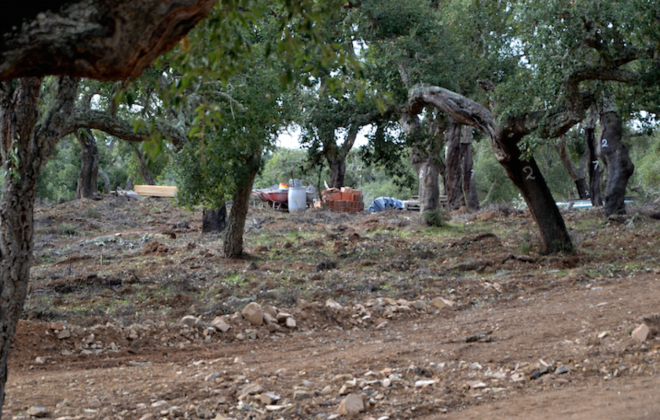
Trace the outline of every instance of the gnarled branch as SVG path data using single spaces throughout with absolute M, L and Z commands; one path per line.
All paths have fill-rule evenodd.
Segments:
M 82 108 L 78 108 L 73 113 L 68 123 L 68 127 L 64 134 L 70 134 L 76 130 L 82 128 L 96 129 L 129 142 L 137 142 L 148 141 L 151 137 L 151 132 L 143 128 L 135 130 L 134 126 L 129 122 L 107 112 Z M 172 141 L 175 146 L 179 146 L 187 141 L 186 134 L 175 127 L 162 121 L 155 121 L 154 128 Z
M 137 1 L 115 0 L 86 0 L 70 4 L 57 13 L 47 12 L 38 14 L 37 18 L 24 24 L 16 31 L 0 35 L 0 80 L 30 76 L 61 75 L 92 78 L 100 80 L 118 80 L 138 76 L 162 54 L 170 49 L 181 40 L 211 9 L 218 0 L 143 0 Z
M 507 158 L 499 139 L 501 135 L 497 132 L 501 130 L 496 124 L 495 119 L 490 111 L 482 105 L 474 101 L 459 94 L 440 87 L 430 86 L 426 87 L 417 87 L 410 90 L 408 103 L 409 113 L 415 115 L 420 113 L 426 105 L 431 105 L 441 110 L 447 114 L 458 123 L 475 127 L 488 136 L 491 141 L 491 145 L 496 155 L 497 159 L 501 161 Z

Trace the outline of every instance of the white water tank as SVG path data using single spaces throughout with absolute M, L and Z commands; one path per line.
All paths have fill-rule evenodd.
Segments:
M 306 197 L 306 188 L 302 187 L 291 187 L 290 185 L 288 193 L 288 205 L 289 213 L 293 213 L 304 212 L 306 209 L 306 204 L 307 200 Z

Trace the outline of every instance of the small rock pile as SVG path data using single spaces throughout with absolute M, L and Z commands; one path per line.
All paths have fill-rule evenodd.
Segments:
M 52 337 L 62 357 L 77 354 L 86 355 L 97 355 L 107 352 L 117 352 L 123 349 L 165 346 L 182 348 L 194 343 L 201 344 L 230 340 L 262 339 L 267 338 L 278 339 L 298 330 L 305 331 L 328 328 L 332 326 L 357 329 L 386 328 L 391 320 L 404 317 L 414 317 L 424 314 L 456 309 L 458 305 L 452 301 L 438 297 L 427 302 L 422 299 L 411 301 L 379 297 L 363 303 L 350 303 L 345 306 L 331 299 L 321 303 L 299 299 L 297 308 L 279 309 L 273 306 L 250 302 L 239 312 L 215 317 L 209 322 L 193 315 L 186 315 L 175 324 L 147 319 L 129 326 L 116 326 L 111 323 L 99 324 L 89 328 L 68 325 L 60 320 L 47 325 L 46 335 Z

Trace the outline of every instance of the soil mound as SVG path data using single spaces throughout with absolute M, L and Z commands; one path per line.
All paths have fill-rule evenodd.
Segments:
M 165 255 L 169 252 L 169 248 L 157 241 L 154 241 L 147 243 L 141 253 L 141 255 L 146 256 L 161 256 Z

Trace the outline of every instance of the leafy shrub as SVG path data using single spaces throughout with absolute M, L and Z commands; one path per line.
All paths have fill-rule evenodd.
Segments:
M 422 220 L 425 225 L 433 227 L 441 227 L 443 224 L 443 220 L 444 216 L 441 210 L 427 210 L 422 213 Z

